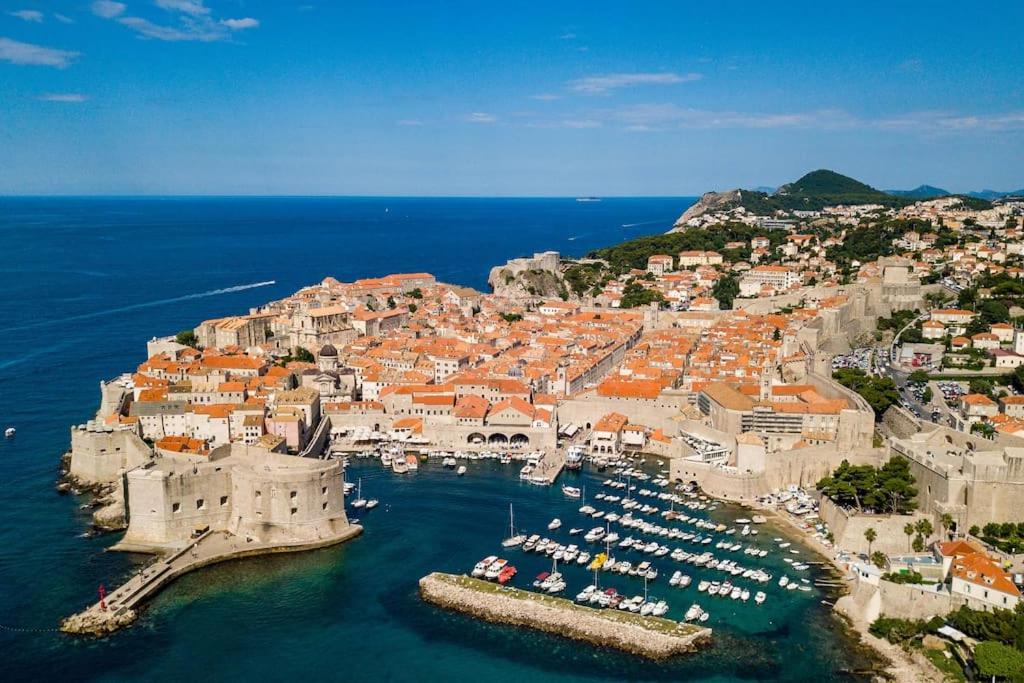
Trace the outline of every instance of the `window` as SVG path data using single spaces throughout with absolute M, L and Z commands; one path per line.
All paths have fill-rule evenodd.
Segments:
M 326 511 L 328 508 L 328 504 L 329 503 L 325 502 L 323 503 L 322 504 L 322 510 Z M 1004 604 L 1006 600 L 1004 597 Z
M 223 507 L 227 505 L 228 503 L 228 496 L 221 496 L 220 499 L 220 506 Z
M 294 500 L 297 498 L 297 491 L 294 491 L 294 490 L 290 492 L 290 497 L 293 501 Z
M 172 504 L 172 513 L 176 513 L 180 512 L 180 503 L 176 502 Z
M 200 498 L 196 500 L 196 509 L 199 510 L 205 509 L 205 500 Z
M 291 514 L 293 517 L 296 513 L 297 515 L 298 510 L 296 507 L 292 507 L 291 510 Z

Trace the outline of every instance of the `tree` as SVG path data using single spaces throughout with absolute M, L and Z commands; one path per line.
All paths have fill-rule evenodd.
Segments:
M 929 378 L 928 373 L 923 370 L 919 369 L 912 372 L 908 377 L 908 381 L 914 383 L 923 384 L 928 382 Z
M 969 530 L 969 534 L 976 537 L 980 535 L 980 530 L 978 526 L 979 525 L 972 525 Z
M 873 542 L 877 539 L 877 532 L 872 528 L 870 527 L 864 531 L 864 536 L 868 543 L 868 555 L 871 556 L 871 550 Z
M 648 289 L 636 282 L 631 282 L 624 287 L 622 297 L 620 301 L 620 308 L 634 308 L 647 305 L 654 302 L 660 303 L 664 301 L 663 295 L 659 292 L 655 290 Z
M 886 554 L 880 551 L 876 551 L 870 555 L 873 564 L 880 569 L 884 569 L 886 567 L 888 560 Z
M 954 528 L 955 524 L 951 514 L 947 513 L 943 513 L 940 517 L 940 524 L 942 528 L 944 537 L 946 535 Z
M 297 347 L 291 359 L 301 362 L 311 363 L 315 361 L 315 358 L 311 352 L 303 347 Z
M 1013 677 L 1018 680 L 1021 673 L 1024 669 L 1024 652 L 995 641 L 983 641 L 976 646 L 974 652 L 974 661 L 979 673 L 986 677 L 999 678 L 1009 678 Z
M 719 302 L 722 309 L 727 310 L 732 309 L 734 299 L 739 295 L 739 284 L 735 277 L 730 274 L 725 274 L 716 283 L 713 289 L 713 295 Z
M 188 329 L 177 332 L 175 339 L 177 343 L 190 347 L 197 348 L 198 340 L 193 330 Z
M 414 303 L 410 303 L 407 307 L 410 313 L 414 313 L 418 310 L 418 306 Z
M 908 552 L 910 551 L 911 545 L 911 538 L 915 532 L 914 524 L 909 522 L 904 526 L 903 531 L 908 539 Z
M 389 309 L 395 309 L 397 305 L 395 299 L 391 296 L 389 296 L 387 300 L 387 305 Z
M 892 405 L 899 402 L 899 393 L 895 383 L 891 378 L 875 377 L 858 368 L 843 368 L 833 372 L 833 378 L 841 384 L 859 394 L 871 407 L 875 413 L 876 420 L 880 420 L 885 411 Z
M 501 313 L 500 317 L 508 323 L 512 323 L 520 321 L 524 318 L 520 313 Z
M 408 291 L 408 296 L 415 299 L 423 299 L 423 294 L 421 288 L 415 288 L 409 292 Z
M 922 400 L 925 404 L 929 404 L 933 400 L 934 396 L 933 392 L 930 386 L 927 386 L 922 393 Z

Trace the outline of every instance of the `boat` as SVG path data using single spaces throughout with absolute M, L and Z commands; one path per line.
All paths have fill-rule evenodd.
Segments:
M 568 450 L 565 465 L 566 469 L 572 470 L 581 469 L 584 455 L 582 450 L 578 447 L 573 447 Z
M 406 455 L 406 461 L 407 469 L 410 471 L 414 471 L 418 470 L 419 464 L 419 459 L 414 455 Z
M 571 536 L 572 535 L 577 535 L 583 532 L 585 530 L 582 528 L 571 528 L 569 532 Z
M 361 478 L 358 480 L 357 497 L 351 504 L 353 508 L 362 508 L 366 506 L 367 502 L 366 500 L 362 498 L 361 491 Z
M 588 196 L 584 197 L 578 197 L 574 200 L 579 203 L 588 203 L 599 202 L 602 200 L 597 197 Z
M 513 578 L 517 572 L 517 569 L 513 566 L 510 565 L 505 567 L 498 573 L 497 580 L 499 584 L 503 585 Z
M 496 556 L 491 555 L 478 562 L 476 564 L 471 572 L 471 576 L 478 578 L 483 577 L 490 565 L 498 559 Z
M 483 577 L 490 580 L 496 580 L 500 572 L 509 562 L 503 558 L 499 558 L 489 565 Z
M 548 525 L 548 530 L 555 530 L 561 527 L 562 523 L 560 519 L 554 518 Z
M 759 591 L 755 594 L 754 599 L 755 603 L 759 605 L 764 603 L 767 595 L 763 591 Z
M 575 487 L 564 485 L 561 486 L 563 494 L 567 497 L 576 499 L 581 497 L 581 490 Z
M 367 510 L 375 508 L 380 502 L 376 499 L 367 499 L 365 507 Z
M 457 476 L 462 476 L 466 474 L 467 469 L 465 465 L 460 465 L 456 471 Z
M 510 503 L 510 535 L 502 541 L 502 546 L 507 548 L 517 546 L 523 544 L 527 537 L 523 534 L 517 534 L 515 530 L 514 524 L 513 509 Z
M 457 465 L 457 460 L 453 457 L 449 456 L 444 458 L 442 462 L 443 466 L 447 468 L 455 468 Z
M 9 427 L 5 429 L 4 434 L 6 438 L 13 438 L 16 433 L 16 428 L 12 427 Z
M 684 615 L 684 621 L 689 622 L 693 621 L 699 618 L 703 611 L 698 604 L 694 603 L 686 612 Z

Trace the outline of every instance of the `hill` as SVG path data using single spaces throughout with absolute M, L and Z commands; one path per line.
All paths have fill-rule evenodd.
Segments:
M 989 201 L 1011 196 L 1018 197 L 1024 196 L 1024 189 L 1014 191 L 1004 192 L 996 191 L 988 189 L 966 193 L 966 196 L 978 199 Z
M 710 211 L 722 211 L 740 207 L 759 215 L 771 215 L 778 211 L 788 212 L 798 210 L 820 210 L 827 206 L 842 204 L 879 204 L 885 206 L 903 206 L 912 200 L 886 193 L 854 179 L 830 170 L 821 169 L 809 173 L 794 182 L 782 186 L 772 193 L 753 190 L 743 190 L 737 189 L 724 192 L 709 192 L 702 196 L 698 203 L 688 209 L 676 222 L 677 227 L 683 225 L 691 218 Z
M 948 191 L 934 186 L 926 185 L 921 185 L 911 190 L 887 190 L 887 193 L 895 196 L 917 200 L 928 199 L 948 196 L 952 194 Z

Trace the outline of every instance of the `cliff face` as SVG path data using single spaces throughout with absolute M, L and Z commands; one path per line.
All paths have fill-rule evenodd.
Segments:
M 698 202 L 689 208 L 677 219 L 671 232 L 678 232 L 685 228 L 686 222 L 705 213 L 710 212 L 729 209 L 739 204 L 742 198 L 740 189 L 735 189 L 722 192 L 708 192 L 701 196 Z
M 542 252 L 533 256 L 509 260 L 505 265 L 492 267 L 487 281 L 496 296 L 513 299 L 528 300 L 534 297 L 559 298 L 570 295 L 559 270 L 560 258 L 558 252 Z

